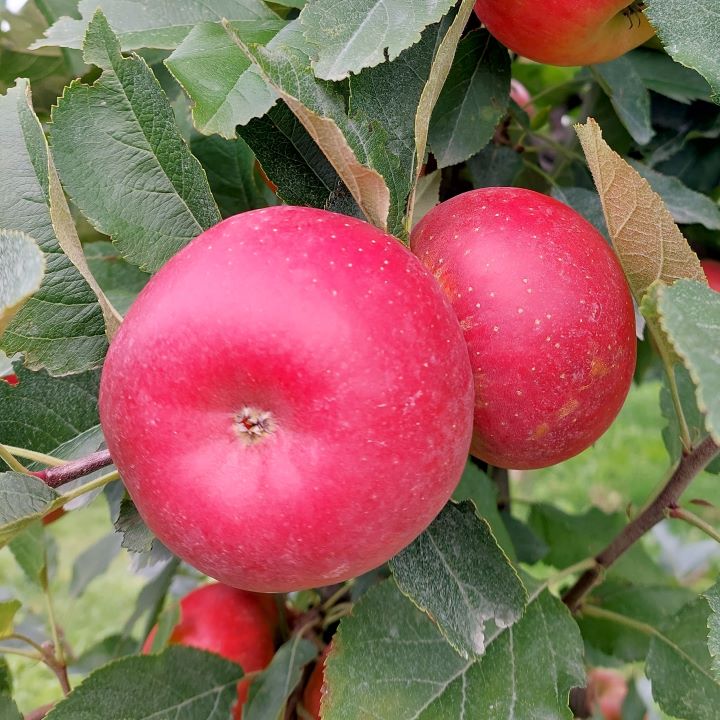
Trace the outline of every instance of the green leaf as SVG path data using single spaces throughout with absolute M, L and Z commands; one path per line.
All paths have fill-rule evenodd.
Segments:
M 207 135 L 217 133 L 227 139 L 234 139 L 236 125 L 245 125 L 252 118 L 262 116 L 277 100 L 278 94 L 268 86 L 255 67 L 221 26 L 215 23 L 202 23 L 195 27 L 164 63 L 193 101 L 192 117 L 195 128 Z M 257 25 L 249 25 L 245 31 L 240 23 L 232 23 L 233 29 L 244 42 L 266 44 L 285 23 L 266 7 L 267 19 Z
M 520 154 L 511 148 L 503 145 L 498 145 L 491 143 L 480 152 L 468 160 L 466 167 L 474 188 L 506 186 L 516 185 L 516 179 L 523 166 Z
M 158 574 L 142 588 L 139 594 L 132 614 L 124 626 L 124 633 L 131 632 L 138 620 L 145 615 L 147 615 L 143 637 L 147 636 L 154 625 L 161 611 L 172 580 L 176 573 L 179 565 L 179 560 L 173 557 Z
M 84 244 L 83 248 L 90 270 L 114 307 L 122 314 L 126 313 L 134 300 L 151 277 L 124 260 L 116 248 L 109 242 L 103 240 Z
M 486 652 L 481 659 L 466 661 L 453 650 L 429 619 L 401 595 L 393 581 L 387 581 L 370 589 L 356 605 L 351 616 L 342 621 L 325 666 L 325 676 L 329 691 L 324 700 L 323 720 L 367 720 L 386 717 L 395 720 L 451 720 L 465 718 L 510 718 L 524 720 L 573 718 L 568 706 L 569 689 L 584 684 L 585 675 L 582 659 L 582 643 L 578 629 L 566 608 L 545 591 L 533 596 L 522 619 L 510 628 L 498 631 L 489 640 Z
M 122 547 L 134 553 L 146 553 L 150 551 L 155 538 L 153 534 L 145 524 L 132 500 L 126 496 L 121 503 L 119 516 L 115 522 L 116 530 L 123 534 Z
M 440 203 L 440 190 L 442 178 L 442 173 L 439 169 L 419 178 L 417 182 L 415 200 L 413 208 L 412 223 L 411 227 L 413 227 L 434 207 Z
M 716 442 L 720 445 L 720 354 L 709 350 L 717 348 L 720 335 L 720 294 L 699 282 L 679 279 L 673 286 L 657 285 L 653 288 L 652 300 L 658 313 L 660 326 L 670 341 L 676 353 L 682 360 L 696 386 L 697 407 L 706 415 L 706 428 Z
M 720 702 L 720 680 L 713 674 L 711 657 L 708 647 L 708 618 L 710 611 L 707 600 L 701 597 L 684 607 L 666 622 L 652 637 L 646 664 L 646 673 L 653 685 L 653 695 L 663 711 L 673 716 L 695 720 L 715 720 Z
M 74 561 L 69 592 L 72 597 L 79 597 L 91 582 L 106 571 L 120 550 L 120 540 L 114 532 L 105 535 L 91 545 L 78 555 Z
M 453 494 L 453 501 L 472 500 L 476 507 L 478 515 L 488 523 L 497 542 L 504 552 L 511 560 L 515 561 L 515 549 L 497 507 L 498 494 L 496 486 L 490 478 L 470 460 L 466 466 L 459 484 Z
M 705 428 L 705 416 L 699 410 L 695 395 L 696 389 L 687 369 L 683 365 L 678 363 L 673 368 L 680 401 L 688 429 L 692 446 L 697 446 L 707 435 Z M 678 462 L 683 452 L 678 419 L 668 382 L 667 377 L 664 377 L 660 395 L 661 412 L 667 423 L 662 432 L 664 442 L 673 463 Z M 707 472 L 720 473 L 720 459 L 717 459 L 705 468 Z
M 26 527 L 41 516 L 58 497 L 57 493 L 36 477 L 13 472 L 0 473 L 0 548 L 6 544 Z
M 10 324 L 2 337 L 1 347 L 9 356 L 22 351 L 27 366 L 33 369 L 47 368 L 54 376 L 75 373 L 100 367 L 107 349 L 107 341 L 102 313 L 95 294 L 60 248 L 55 235 L 50 217 L 48 194 L 48 163 L 47 146 L 42 129 L 32 109 L 29 87 L 26 81 L 20 80 L 0 101 L 0 179 L 3 189 L 0 195 L 0 227 L 24 232 L 36 240 L 46 259 L 46 271 L 41 287 L 27 302 Z
M 714 101 L 720 102 L 720 56 L 717 52 L 720 42 L 720 22 L 715 4 L 707 0 L 652 0 L 645 11 L 667 51 L 676 61 L 696 70 L 707 79 L 712 88 Z
M 229 141 L 215 135 L 208 137 L 197 137 L 192 140 L 191 147 L 193 153 L 201 163 L 207 175 L 211 189 L 223 217 L 228 217 L 244 211 L 260 208 L 273 203 L 274 199 L 272 194 L 259 179 L 255 170 L 255 155 L 243 139 L 239 138 Z
M 710 607 L 711 612 L 708 618 L 708 648 L 712 659 L 712 663 L 711 667 L 716 679 L 720 682 L 720 583 L 717 583 L 703 594 Z
M 486 649 L 486 637 L 497 629 L 511 626 L 521 617 L 527 600 L 527 593 L 517 573 L 497 544 L 488 524 L 477 516 L 473 502 L 467 501 L 459 504 L 448 503 L 425 532 L 390 561 L 390 567 L 400 590 L 437 623 L 442 633 L 463 658 L 482 655 Z
M 628 522 L 622 514 L 607 514 L 596 508 L 591 508 L 584 513 L 575 515 L 566 513 L 555 506 L 540 503 L 532 506 L 528 520 L 529 526 L 550 549 L 543 559 L 545 563 L 562 569 L 595 555 L 617 535 Z M 650 558 L 641 545 L 634 545 L 609 571 L 610 575 L 646 584 L 658 583 L 664 581 L 665 575 Z
M 660 625 L 684 605 L 696 596 L 690 589 L 658 585 L 642 586 L 631 583 L 609 579 L 593 592 L 593 602 L 604 609 L 617 613 L 654 627 Z M 606 655 L 627 662 L 639 662 L 647 656 L 650 638 L 647 634 L 601 618 L 591 617 L 581 617 L 578 621 L 585 642 Z
M 172 646 L 161 654 L 122 658 L 92 673 L 47 715 L 47 720 L 151 720 L 176 720 L 180 718 L 201 718 L 205 720 L 227 720 L 230 716 L 231 705 L 238 699 L 236 686 L 243 673 L 239 666 L 217 655 L 189 647 Z
M 268 11 L 259 0 L 188 0 L 159 3 L 152 0 L 102 0 L 101 7 L 109 22 L 117 34 L 122 50 L 142 48 L 156 48 L 175 49 L 196 25 L 203 22 L 219 22 L 223 18 L 246 25 L 251 28 L 267 19 Z M 86 31 L 99 4 L 97 0 L 80 0 L 78 10 L 82 16 L 81 20 L 62 17 L 45 33 L 46 38 L 36 42 L 32 47 L 55 46 L 81 48 Z
M 694 100 L 709 100 L 710 89 L 706 80 L 696 72 L 672 60 L 666 53 L 641 47 L 631 52 L 626 56 L 631 62 L 647 88 L 679 102 L 688 103 Z
M 437 50 L 448 28 L 449 17 L 445 22 L 426 28 L 420 42 L 404 52 L 393 62 L 370 68 L 351 78 L 346 86 L 318 80 L 312 72 L 307 51 L 297 39 L 297 23 L 290 23 L 283 32 L 285 43 L 266 47 L 246 46 L 236 37 L 237 42 L 256 62 L 269 82 L 274 86 L 333 165 L 370 222 L 401 237 L 406 235 L 405 219 L 408 197 L 414 185 L 417 165 L 416 147 L 422 128 L 421 102 L 435 77 L 432 73 Z
M 47 453 L 72 440 L 85 431 L 97 426 L 99 422 L 97 403 L 100 373 L 96 371 L 54 379 L 43 371 L 31 372 L 17 365 L 14 368 L 20 383 L 15 387 L 0 382 L 0 443 Z
M 673 216 L 676 223 L 683 224 L 700 224 L 711 230 L 720 230 L 720 206 L 708 196 L 690 189 L 676 177 L 665 175 L 630 158 L 629 163 L 643 177 L 649 182 L 654 191 L 660 195 Z
M 23 531 L 10 541 L 9 547 L 16 561 L 30 581 L 35 584 L 44 585 L 46 581 L 47 558 L 45 532 L 41 521 L 36 519 L 26 526 Z
M 23 717 L 14 701 L 8 695 L 0 694 L 0 716 L 5 720 L 23 720 Z
M 356 0 L 351 3 L 338 3 L 331 0 L 314 0 L 307 4 L 300 16 L 306 40 L 317 48 L 313 66 L 316 77 L 328 80 L 342 80 L 352 73 L 356 74 L 365 68 L 376 66 L 388 60 L 392 61 L 405 50 L 418 42 L 422 31 L 428 26 L 439 21 L 453 6 L 452 0 L 433 0 L 420 4 L 404 0 Z
M 75 660 L 71 664 L 72 669 L 83 674 L 87 674 L 117 658 L 137 653 L 138 643 L 133 638 L 120 634 L 114 634 L 101 639 L 85 651 Z
M 0 229 L 0 335 L 27 300 L 40 287 L 45 271 L 45 258 L 35 241 L 24 232 Z
M 592 73 L 598 83 L 608 96 L 619 118 L 634 140 L 640 145 L 646 145 L 655 134 L 652 125 L 650 113 L 650 94 L 630 60 L 626 56 L 622 56 L 613 61 L 592 66 Z
M 13 685 L 13 680 L 10 668 L 6 658 L 4 657 L 0 657 L 0 699 L 4 696 L 12 695 Z M 0 709 L 4 708 L 0 702 Z M 5 717 L 4 715 L 0 714 L 0 717 Z
M 171 256 L 196 236 L 221 219 L 200 164 L 190 153 L 175 123 L 173 112 L 155 77 L 143 60 L 136 56 L 124 58 L 104 16 L 98 11 L 89 27 L 85 44 L 85 58 L 103 68 L 103 74 L 91 87 L 75 81 L 68 87 L 52 113 L 53 123 L 51 134 L 54 158 L 63 184 L 75 203 L 99 231 L 111 236 L 123 255 L 131 262 L 151 271 L 157 270 Z
M 181 613 L 179 602 L 171 602 L 163 609 L 158 618 L 157 629 L 153 638 L 151 649 L 151 653 L 158 653 L 165 649 L 168 645 L 174 629 L 180 621 Z
M 318 652 L 314 644 L 296 635 L 278 649 L 271 663 L 260 675 L 253 679 L 249 692 L 249 697 L 242 711 L 243 720 L 275 720 L 280 716 L 286 702 L 301 680 L 303 668 L 317 656 Z
M 244 127 L 239 128 L 239 133 L 253 150 L 267 175 L 277 185 L 277 196 L 288 204 L 317 207 L 329 209 L 333 198 L 340 189 L 345 187 L 336 171 L 297 118 L 284 102 L 280 102 L 262 118 L 253 120 Z M 355 211 L 347 214 L 365 218 L 357 205 Z
M 593 225 L 605 238 L 608 238 L 608 233 L 601 202 L 597 192 L 585 188 L 577 187 L 554 187 L 552 191 L 552 196 L 574 209 Z
M 22 604 L 19 600 L 8 600 L 6 601 L 0 601 L 0 639 L 6 638 L 13 633 L 14 621 L 15 616 Z M 0 695 L 4 692 L 2 688 L 0 688 Z
M 510 89 L 510 59 L 506 48 L 499 43 L 484 29 L 467 34 L 459 43 L 452 67 L 435 106 L 430 123 L 429 142 L 440 168 L 463 162 L 478 152 L 492 139 L 495 128 L 507 109 Z

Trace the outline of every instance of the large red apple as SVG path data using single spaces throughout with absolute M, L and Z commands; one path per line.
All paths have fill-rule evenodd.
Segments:
M 718 292 L 720 292 L 720 262 L 710 259 L 702 259 L 701 265 L 705 273 L 709 287 Z
M 239 214 L 202 234 L 158 271 L 133 305 L 108 353 L 101 381 L 100 416 L 110 453 L 143 518 L 162 542 L 183 559 L 221 582 L 255 591 L 287 591 L 338 582 L 380 565 L 420 534 L 448 500 L 462 473 L 472 433 L 473 388 L 467 349 L 456 318 L 440 287 L 412 254 L 395 239 L 363 221 L 317 209 L 280 206 Z
M 180 600 L 180 621 L 173 630 L 168 643 L 184 645 L 213 652 L 241 665 L 245 674 L 264 669 L 272 660 L 275 650 L 275 636 L 278 623 L 278 613 L 273 597 L 244 591 L 214 583 L 195 589 Z M 247 699 L 249 680 L 244 678 L 238 684 L 238 701 L 234 709 L 234 719 L 239 720 L 242 716 L 242 705 Z M 157 628 L 153 628 L 143 647 L 143 653 L 150 653 Z
M 486 188 L 459 195 L 433 208 L 412 231 L 411 248 L 442 284 L 461 322 L 470 352 L 476 390 L 474 435 L 471 453 L 495 466 L 519 469 L 541 467 L 558 463 L 584 450 L 606 430 L 620 410 L 630 386 L 636 357 L 635 320 L 632 300 L 620 265 L 599 232 L 571 208 L 545 195 L 518 188 Z
M 654 35 L 654 31 L 641 10 L 641 3 L 624 0 L 476 0 L 475 13 L 494 36 L 511 50 L 525 57 L 542 63 L 568 66 L 601 63 L 614 59 L 645 42 Z

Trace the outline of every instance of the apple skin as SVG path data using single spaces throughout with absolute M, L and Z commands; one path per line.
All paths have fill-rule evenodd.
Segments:
M 382 564 L 421 533 L 446 503 L 462 474 L 472 433 L 473 385 L 468 353 L 458 322 L 441 289 L 413 255 L 394 238 L 361 221 L 319 209 L 277 206 L 233 216 L 202 234 L 167 263 L 150 281 L 130 310 L 110 348 L 101 379 L 100 417 L 110 453 L 143 519 L 168 548 L 206 574 L 234 587 L 267 592 L 298 590 L 343 581 Z
M 541 63 L 565 66 L 586 65 L 610 61 L 647 41 L 654 35 L 654 30 L 642 12 L 635 12 L 629 16 L 626 12 L 632 3 L 625 0 L 476 0 L 475 11 L 490 33 L 511 50 L 527 58 Z
M 615 670 L 603 668 L 594 668 L 588 672 L 587 697 L 589 706 L 592 712 L 597 714 L 605 720 L 622 720 L 622 707 L 628 692 L 628 684 L 623 674 Z
M 635 318 L 632 300 L 621 268 L 613 252 L 598 231 L 571 208 L 547 196 L 520 188 L 485 188 L 464 193 L 436 206 L 417 224 L 410 237 L 411 248 L 444 287 L 461 322 L 470 353 L 476 387 L 475 424 L 471 453 L 497 467 L 528 469 L 552 465 L 578 454 L 604 433 L 619 412 L 631 384 L 636 356 Z
M 275 652 L 275 637 L 278 624 L 278 611 L 272 596 L 247 592 L 216 583 L 198 587 L 180 600 L 180 622 L 175 626 L 168 644 L 180 644 L 212 652 L 241 665 L 245 674 L 264 669 L 271 661 Z M 234 720 L 240 720 L 242 716 L 242 706 L 247 698 L 250 681 L 244 678 L 238 684 L 238 701 L 233 710 Z M 157 627 L 151 630 L 142 648 L 144 654 L 150 654 Z
M 325 677 L 325 661 L 331 649 L 332 645 L 328 643 L 316 663 L 303 691 L 303 706 L 314 720 L 321 720 L 321 707 Z
M 718 292 L 720 292 L 720 262 L 712 259 L 702 259 L 701 265 L 705 273 L 709 287 Z

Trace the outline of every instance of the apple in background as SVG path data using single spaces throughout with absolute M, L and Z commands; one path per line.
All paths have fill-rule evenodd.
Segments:
M 5 376 L 0 377 L 0 381 L 1 380 L 9 384 L 14 386 L 18 384 L 20 382 L 19 381 L 18 377 L 14 374 L 10 374 Z
M 323 693 L 325 661 L 331 649 L 331 644 L 328 644 L 318 659 L 308 680 L 303 693 L 303 706 L 314 720 L 320 720 L 321 705 Z
M 532 98 L 527 88 L 518 80 L 512 77 L 511 81 L 510 94 L 511 99 L 528 114 L 529 117 L 533 117 L 536 113 L 536 109 L 532 102 Z
M 451 300 L 465 334 L 474 374 L 476 395 L 472 453 L 492 465 L 511 469 L 530 469 L 556 464 L 581 452 L 603 434 L 619 412 L 631 384 L 636 356 L 635 318 L 632 300 L 619 262 L 599 232 L 571 208 L 547 196 L 520 188 L 486 188 L 461 194 L 433 208 L 410 233 L 411 249 L 437 278 Z
M 472 431 L 473 386 L 467 347 L 450 304 L 433 278 L 399 241 L 365 222 L 319 209 L 278 206 L 232 216 L 195 239 L 152 278 L 130 310 L 110 348 L 103 370 L 100 395 L 100 417 L 111 455 L 143 519 L 166 546 L 190 564 L 226 584 L 254 591 L 290 591 L 344 581 L 381 564 L 420 535 L 448 500 L 464 469 Z
M 589 707 L 594 715 L 598 715 L 605 720 L 622 720 L 622 707 L 628 692 L 628 684 L 623 674 L 615 670 L 600 668 L 594 668 L 588 672 L 587 697 Z
M 475 13 L 493 35 L 513 52 L 540 63 L 569 66 L 595 64 L 609 61 L 644 43 L 654 35 L 654 30 L 640 10 L 642 3 L 620 0 L 476 0 Z
M 720 262 L 712 259 L 701 259 L 701 265 L 705 273 L 709 286 L 715 291 L 720 292 Z
M 169 643 L 184 645 L 213 652 L 241 665 L 245 674 L 264 669 L 272 660 L 275 650 L 275 637 L 278 624 L 278 612 L 273 596 L 251 593 L 214 583 L 206 585 L 194 590 L 180 600 L 180 621 L 173 630 Z M 233 712 L 234 720 L 242 718 L 242 705 L 246 701 L 250 680 L 242 679 L 238 684 L 238 700 Z M 157 628 L 153 628 L 143 646 L 143 653 L 150 653 Z

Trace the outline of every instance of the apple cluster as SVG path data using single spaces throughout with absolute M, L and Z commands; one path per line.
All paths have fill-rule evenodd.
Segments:
M 629 389 L 635 361 L 635 315 L 624 275 L 608 244 L 593 226 L 564 204 L 529 190 L 493 187 L 460 195 L 433 208 L 413 230 L 409 247 L 361 220 L 313 208 L 277 206 L 231 217 L 196 238 L 153 277 L 130 310 L 107 355 L 101 383 L 100 415 L 110 453 L 139 511 L 151 530 L 178 556 L 220 582 L 251 592 L 281 592 L 341 582 L 382 564 L 421 533 L 452 495 L 470 452 L 494 466 L 530 469 L 560 462 L 592 444 L 615 418 Z

